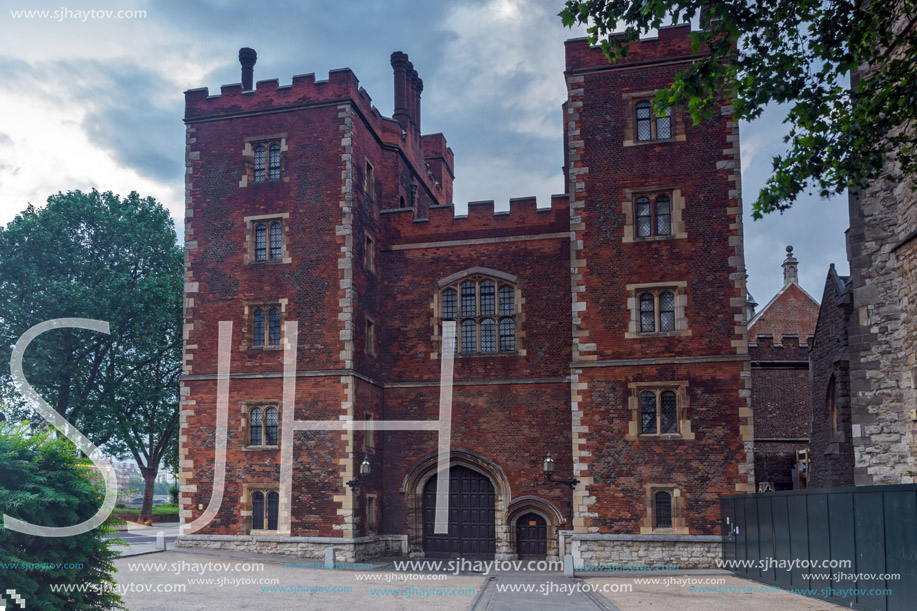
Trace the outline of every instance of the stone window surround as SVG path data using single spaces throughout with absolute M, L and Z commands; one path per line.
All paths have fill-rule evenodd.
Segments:
M 628 424 L 628 432 L 625 436 L 625 440 L 632 441 L 640 439 L 650 440 L 659 439 L 669 439 L 690 441 L 696 439 L 691 427 L 691 421 L 688 416 L 690 403 L 688 393 L 688 381 L 684 380 L 676 381 L 654 381 L 629 383 L 628 387 L 631 391 L 628 397 L 628 408 L 631 413 L 631 418 Z M 669 390 L 675 391 L 677 403 L 677 433 L 642 433 L 642 409 L 640 396 L 643 391 L 652 391 L 657 393 L 657 414 L 660 407 L 658 403 L 661 392 Z
M 284 330 L 286 319 L 286 307 L 289 300 L 285 298 L 272 301 L 243 301 L 243 335 L 239 350 L 257 350 L 269 351 L 282 350 L 287 346 L 287 342 Z M 267 309 L 279 306 L 281 315 L 280 326 L 281 337 L 279 345 L 268 345 L 266 341 L 264 346 L 254 346 L 253 341 L 254 311 L 260 308 L 265 310 L 265 332 L 268 333 Z
M 650 338 L 655 337 L 684 337 L 691 336 L 692 332 L 688 327 L 688 322 L 686 316 L 687 297 L 686 293 L 687 281 L 678 281 L 676 282 L 664 282 L 629 284 L 625 288 L 628 293 L 627 300 L 627 307 L 630 312 L 630 319 L 624 339 Z M 675 331 L 669 332 L 656 331 L 652 332 L 640 332 L 640 306 L 639 299 L 640 295 L 647 292 L 656 295 L 656 310 L 658 319 L 658 295 L 664 292 L 672 292 L 675 299 Z M 660 328 L 657 321 L 656 329 Z
M 239 429 L 242 441 L 242 451 L 255 451 L 276 450 L 280 450 L 279 441 L 281 437 L 282 420 L 281 405 L 279 401 L 239 401 L 241 415 Z M 268 408 L 276 408 L 278 416 L 278 445 L 263 445 L 254 446 L 249 444 L 251 438 L 250 433 L 250 411 L 255 408 L 260 408 L 262 411 L 262 441 L 266 440 L 266 434 L 264 425 L 265 411 Z
M 686 136 L 683 112 L 680 111 L 680 107 L 671 107 L 671 124 L 672 138 L 659 140 L 654 137 L 645 141 L 638 141 L 636 137 L 636 122 L 635 107 L 638 102 L 647 101 L 652 104 L 656 94 L 656 90 L 638 92 L 626 93 L 622 95 L 624 111 L 625 139 L 623 143 L 623 147 L 650 145 L 656 145 L 677 142 L 685 142 Z M 656 115 L 654 110 L 651 110 L 651 128 L 653 136 L 655 136 L 656 126 Z
M 685 207 L 685 201 L 682 190 L 682 185 L 660 185 L 643 188 L 627 188 L 623 189 L 622 209 L 625 217 L 623 243 L 662 241 L 677 239 L 684 239 L 688 237 L 683 218 L 683 214 Z M 664 236 L 655 235 L 644 237 L 636 236 L 636 200 L 641 197 L 649 197 L 652 206 L 655 206 L 655 198 L 660 195 L 666 195 L 670 197 L 671 213 L 671 234 Z
M 461 297 L 460 284 L 467 279 L 489 279 L 495 281 L 495 295 L 498 300 L 500 285 L 511 285 L 514 289 L 515 350 L 503 352 L 499 350 L 499 313 L 493 317 L 497 320 L 497 352 L 485 352 L 461 353 L 461 341 L 460 318 L 457 322 L 456 340 L 458 349 L 454 358 L 487 358 L 513 356 L 526 356 L 526 351 L 523 346 L 525 332 L 521 329 L 524 321 L 522 291 L 524 282 L 513 275 L 493 269 L 481 267 L 472 267 L 439 280 L 433 287 L 433 298 L 431 304 L 433 315 L 431 322 L 433 330 L 431 359 L 437 360 L 441 351 L 442 341 L 442 292 L 447 288 L 454 288 L 458 293 L 457 297 L 460 305 Z M 479 309 L 480 294 L 478 290 L 478 313 Z
M 381 505 L 378 501 L 378 495 L 375 493 L 368 493 L 365 495 L 366 503 L 366 535 L 373 535 L 378 534 L 379 526 L 381 523 L 380 515 L 379 514 Z M 375 509 L 375 516 L 370 515 L 370 507 L 371 503 L 370 498 Z
M 370 455 L 375 455 L 377 446 L 376 445 L 375 428 L 373 424 L 370 427 L 363 431 L 363 438 L 362 449 L 363 453 Z M 375 422 L 375 418 L 374 414 L 366 412 L 368 413 L 364 413 L 364 422 Z
M 292 260 L 289 250 L 289 220 L 290 216 L 289 212 L 247 216 L 243 217 L 245 225 L 245 234 L 243 258 L 243 265 L 267 265 L 290 264 Z M 270 247 L 270 224 L 275 221 L 280 221 L 282 229 L 281 233 L 282 239 L 281 245 L 282 251 L 280 260 L 270 260 L 269 255 L 266 261 L 255 261 L 255 227 L 262 222 L 268 226 L 267 242 L 268 254 Z
M 253 522 L 253 510 L 251 496 L 254 492 L 263 492 L 265 499 L 265 516 L 264 514 L 265 527 L 267 524 L 267 497 L 268 493 L 273 492 L 279 493 L 279 483 L 275 482 L 267 482 L 263 483 L 242 483 L 242 497 L 239 504 L 240 512 L 240 516 L 242 517 L 240 534 L 268 536 L 277 536 L 280 530 L 271 530 L 263 529 L 255 530 L 252 528 Z M 278 513 L 280 511 L 278 499 Z
M 369 202 L 374 202 L 376 198 L 375 173 L 374 165 L 368 158 L 364 158 L 365 163 L 364 168 L 364 173 L 363 190 Z
M 247 137 L 243 140 L 244 144 L 242 152 L 243 160 L 243 172 L 239 184 L 240 189 L 253 185 L 268 184 L 275 184 L 279 182 L 289 182 L 289 176 L 286 170 L 286 162 L 288 147 L 287 141 L 288 133 L 280 133 Z M 281 178 L 272 180 L 267 178 L 263 181 L 254 182 L 254 150 L 259 144 L 264 146 L 268 149 L 273 144 L 280 145 L 281 163 Z
M 375 357 L 377 354 L 377 350 L 376 350 L 378 338 L 377 328 L 375 320 L 373 317 L 366 315 L 364 318 L 364 348 L 367 355 Z
M 685 520 L 683 516 L 684 500 L 681 489 L 675 484 L 669 483 L 648 483 L 644 485 L 645 491 L 644 505 L 645 515 L 640 528 L 640 534 L 690 534 L 685 524 Z M 655 528 L 655 496 L 657 492 L 668 492 L 671 496 L 672 528 Z
M 364 249 L 363 256 L 364 268 L 368 273 L 373 274 L 376 272 L 376 252 L 377 248 L 375 239 L 371 233 L 365 230 L 364 235 Z

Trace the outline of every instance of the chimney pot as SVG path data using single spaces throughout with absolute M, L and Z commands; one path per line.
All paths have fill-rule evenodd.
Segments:
M 242 79 L 243 91 L 249 91 L 253 89 L 253 68 L 257 60 L 257 54 L 255 50 L 247 47 L 239 49 L 239 60 L 242 67 L 241 73 Z

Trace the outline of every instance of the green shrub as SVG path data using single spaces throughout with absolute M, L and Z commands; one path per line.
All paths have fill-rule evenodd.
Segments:
M 106 589 L 114 585 L 112 560 L 118 555 L 111 548 L 115 540 L 102 538 L 114 530 L 106 525 L 84 534 L 67 537 L 39 537 L 9 530 L 0 523 L 0 565 L 43 565 L 47 569 L 0 568 L 0 582 L 4 590 L 12 589 L 25 599 L 26 609 L 44 611 L 122 609 L 120 596 Z M 47 434 L 28 435 L 24 430 L 0 424 L 0 512 L 21 520 L 47 526 L 70 526 L 82 522 L 96 513 L 104 496 L 104 490 L 91 462 L 77 452 L 68 440 L 55 440 Z M 51 584 L 97 584 L 83 592 L 52 592 Z M 83 568 L 55 568 L 65 564 L 79 565 Z

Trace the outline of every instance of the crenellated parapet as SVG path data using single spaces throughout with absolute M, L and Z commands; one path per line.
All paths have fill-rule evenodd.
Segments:
M 669 61 L 680 57 L 704 55 L 704 51 L 696 52 L 691 47 L 691 25 L 686 24 L 659 28 L 657 38 L 646 38 L 630 43 L 627 57 L 610 64 L 600 47 L 590 45 L 587 38 L 570 39 L 565 42 L 566 54 L 566 69 L 568 73 L 586 69 L 612 69 L 624 65 L 631 66 L 635 64 L 659 61 Z
M 509 201 L 510 209 L 506 211 L 495 211 L 493 200 L 468 203 L 468 213 L 456 216 L 453 205 L 431 206 L 427 218 L 415 218 L 410 209 L 383 210 L 380 214 L 380 227 L 387 244 L 396 244 L 472 240 L 502 240 L 516 236 L 521 240 L 535 236 L 569 239 L 569 195 L 552 195 L 550 207 L 539 208 L 535 197 L 516 198 Z

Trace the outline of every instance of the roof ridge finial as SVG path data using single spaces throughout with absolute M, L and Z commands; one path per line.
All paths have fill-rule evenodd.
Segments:
M 786 246 L 786 257 L 782 264 L 784 272 L 784 288 L 792 284 L 798 284 L 798 260 L 794 257 L 792 244 L 791 245 Z

